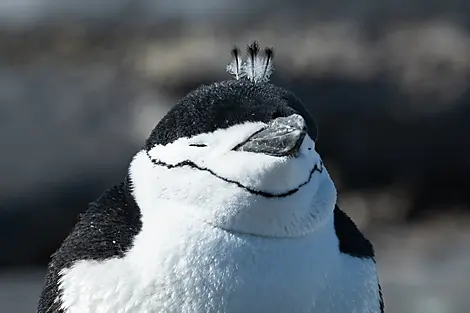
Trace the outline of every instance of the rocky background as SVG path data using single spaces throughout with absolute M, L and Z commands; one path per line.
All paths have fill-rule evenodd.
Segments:
M 319 149 L 340 191 L 340 204 L 374 242 L 388 312 L 461 313 L 470 311 L 470 191 L 470 88 L 470 2 L 458 0 L 389 0 L 335 1 L 303 0 L 282 1 L 240 0 L 80 0 L 5 0 L 0 2 L 0 301 L 1 312 L 17 313 L 34 312 L 48 258 L 75 223 L 78 214 L 105 189 L 123 178 L 128 163 L 158 120 L 184 93 L 201 84 L 229 78 L 224 66 L 230 61 L 229 51 L 234 43 L 243 46 L 253 40 L 276 47 L 274 82 L 292 90 L 306 103 L 319 124 Z

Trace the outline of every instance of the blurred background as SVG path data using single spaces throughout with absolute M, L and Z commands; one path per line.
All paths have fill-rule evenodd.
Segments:
M 273 82 L 293 91 L 303 100 L 317 120 L 320 129 L 318 147 L 339 189 L 340 204 L 374 243 L 388 313 L 462 313 L 470 311 L 470 122 L 470 2 L 465 0 L 294 0 L 288 1 L 230 0 L 0 0 L 0 306 L 5 313 L 34 312 L 49 256 L 66 236 L 82 211 L 107 188 L 123 179 L 129 162 L 159 119 L 184 94 L 201 84 L 231 78 L 225 70 L 233 43 L 243 47 L 256 38 L 261 46 L 272 45 L 277 49 Z

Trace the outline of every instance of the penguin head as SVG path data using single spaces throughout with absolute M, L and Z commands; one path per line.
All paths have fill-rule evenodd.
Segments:
M 248 61 L 242 65 L 237 48 L 233 52 L 234 60 L 230 69 L 237 78 L 200 87 L 185 96 L 164 116 L 151 133 L 142 150 L 136 155 L 131 163 L 129 173 L 133 188 L 132 192 L 145 217 L 145 212 L 163 210 L 162 203 L 172 203 L 187 214 L 213 226 L 232 232 L 271 237 L 292 237 L 304 235 L 312 232 L 332 215 L 336 199 L 336 189 L 315 148 L 317 136 L 317 125 L 303 104 L 293 93 L 269 83 L 267 79 L 272 68 L 272 50 L 267 49 L 263 58 L 258 53 L 259 47 L 254 43 L 248 47 Z

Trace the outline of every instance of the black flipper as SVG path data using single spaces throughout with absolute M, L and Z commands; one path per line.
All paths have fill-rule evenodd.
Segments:
M 39 300 L 37 313 L 63 313 L 60 302 L 56 300 L 59 294 L 58 286 L 59 272 L 63 269 L 71 266 L 77 260 L 102 260 L 124 256 L 125 252 L 131 247 L 134 237 L 140 232 L 142 225 L 140 211 L 129 191 L 129 183 L 125 182 L 111 188 L 103 193 L 97 201 L 90 204 L 88 210 L 82 215 L 70 234 L 64 241 L 61 246 L 52 256 L 48 267 L 44 286 Z
M 335 231 L 339 241 L 339 246 L 340 252 L 355 257 L 365 259 L 373 259 L 375 263 L 375 256 L 372 243 L 363 235 L 349 216 L 336 205 L 334 212 L 334 221 Z M 384 313 L 384 303 L 382 289 L 380 283 L 378 285 L 379 291 L 380 313 Z

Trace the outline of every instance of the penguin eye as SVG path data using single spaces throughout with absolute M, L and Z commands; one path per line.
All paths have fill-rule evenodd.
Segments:
M 207 145 L 205 144 L 189 144 L 189 146 L 194 147 L 207 147 Z

